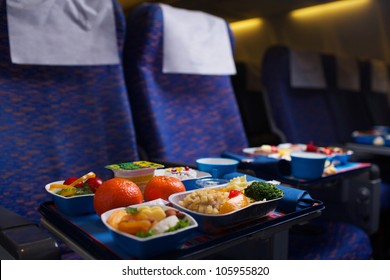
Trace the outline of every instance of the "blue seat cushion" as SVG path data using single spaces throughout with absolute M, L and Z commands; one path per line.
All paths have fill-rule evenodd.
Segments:
M 371 242 L 367 234 L 361 229 L 353 225 L 349 224 L 321 219 L 315 219 L 308 224 L 302 227 L 292 229 L 289 236 L 289 259 L 300 260 L 369 260 L 372 256 L 372 247 Z

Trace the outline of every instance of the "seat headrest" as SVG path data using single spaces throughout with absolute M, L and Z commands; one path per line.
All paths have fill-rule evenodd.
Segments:
M 228 28 L 226 22 L 221 18 L 202 12 L 176 8 L 164 4 L 160 4 L 163 15 L 163 73 L 197 74 L 212 75 L 230 75 L 236 73 L 231 44 L 229 37 Z
M 370 61 L 371 67 L 371 90 L 378 92 L 387 93 L 388 93 L 389 89 L 389 81 L 388 70 L 385 62 L 384 61 L 376 60 L 372 60 Z
M 358 61 L 355 57 L 349 56 L 336 56 L 336 63 L 337 83 L 337 87 L 340 89 L 354 91 L 360 91 L 360 75 L 359 70 Z
M 320 89 L 326 87 L 325 77 L 319 53 L 307 51 L 290 49 L 290 67 L 291 87 L 296 88 L 315 88 Z
M 84 0 L 68 0 L 58 1 L 54 0 L 34 1 L 7 0 L 7 17 L 10 43 L 11 59 L 13 63 L 20 64 L 45 65 L 98 65 L 119 64 L 119 58 L 113 5 L 113 1 L 101 0 L 88 1 Z

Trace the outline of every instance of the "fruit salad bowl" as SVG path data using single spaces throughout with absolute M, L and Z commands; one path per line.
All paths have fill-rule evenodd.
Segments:
M 180 212 L 176 209 L 163 204 L 161 199 L 155 200 L 135 205 L 113 209 L 106 212 L 101 215 L 101 220 L 103 223 L 109 230 L 116 245 L 122 249 L 127 253 L 140 259 L 149 258 L 174 250 L 182 245 L 191 233 L 198 225 L 195 219 L 186 213 Z M 129 209 L 130 208 L 132 213 L 139 210 L 142 211 L 146 208 L 153 212 L 153 209 L 159 208 L 165 212 L 173 211 L 181 214 L 180 220 L 186 223 L 185 227 L 166 232 L 164 228 L 159 230 L 159 232 L 144 236 L 137 234 L 137 235 L 126 232 L 114 223 L 110 222 L 110 221 L 118 219 L 117 217 L 113 218 L 113 215 Z

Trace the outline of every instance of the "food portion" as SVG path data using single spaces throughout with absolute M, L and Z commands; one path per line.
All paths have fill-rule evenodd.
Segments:
M 97 190 L 95 194 L 93 202 L 94 208 L 96 212 L 99 216 L 105 212 L 109 210 L 121 207 L 128 207 L 126 206 L 142 203 L 143 199 L 142 193 L 139 187 L 135 183 L 130 180 L 121 178 L 113 178 L 104 182 Z
M 183 192 L 187 190 L 181 180 L 174 177 L 168 176 L 155 176 L 147 183 L 144 192 L 144 197 L 145 201 L 149 201 L 154 200 L 160 198 L 165 200 L 169 200 L 168 199 L 170 195 L 179 192 Z
M 66 197 L 70 197 L 77 196 L 81 195 L 94 194 L 97 190 L 103 183 L 102 179 L 96 176 L 95 172 L 90 172 L 80 177 L 70 177 L 66 179 L 63 183 L 54 183 L 50 185 L 49 190 L 58 195 Z
M 244 190 L 244 194 L 248 197 L 256 201 L 265 201 L 275 199 L 283 196 L 283 191 L 276 187 L 276 185 L 268 182 L 259 182 L 255 181 L 248 185 Z
M 116 210 L 108 217 L 107 222 L 113 228 L 125 233 L 144 238 L 148 237 L 176 231 L 180 229 L 188 227 L 190 223 L 185 214 L 173 208 L 164 209 L 160 206 L 141 206 L 136 208 L 130 207 Z
M 197 178 L 197 174 L 196 170 L 192 169 L 187 166 L 185 167 L 178 167 L 166 168 L 164 171 L 164 175 L 174 177 L 181 180 L 192 179 L 193 179 Z
M 126 171 L 132 170 L 136 170 L 148 168 L 160 168 L 164 166 L 160 164 L 147 161 L 135 161 L 133 162 L 129 162 L 113 164 L 107 165 L 106 168 L 113 170 L 128 170 Z
M 339 155 L 348 153 L 349 151 L 345 149 L 338 147 L 330 146 L 322 147 L 314 145 L 313 142 L 310 142 L 310 143 L 306 145 L 306 149 L 303 151 L 310 152 L 316 152 L 324 154 L 328 156 Z
M 262 154 L 267 155 L 272 153 L 276 153 L 278 150 L 277 146 L 264 144 L 259 147 L 255 149 L 254 148 L 254 153 L 257 154 Z
M 246 176 L 242 176 L 231 179 L 225 187 L 200 189 L 194 191 L 190 193 L 182 200 L 177 203 L 184 208 L 200 213 L 216 215 L 229 213 L 248 206 L 252 203 L 260 201 L 265 201 L 283 197 L 283 191 L 276 187 L 276 185 L 268 182 L 259 182 L 255 181 L 249 182 L 246 180 Z
M 146 184 L 154 177 L 155 169 L 165 167 L 162 165 L 157 163 L 146 161 L 136 161 L 132 162 L 127 162 L 108 165 L 105 167 L 113 171 L 115 177 L 120 178 L 128 179 L 134 182 L 140 189 L 143 194 Z

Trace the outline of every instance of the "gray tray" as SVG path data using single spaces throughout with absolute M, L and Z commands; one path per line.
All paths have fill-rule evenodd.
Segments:
M 197 228 L 204 232 L 209 233 L 216 233 L 230 229 L 236 227 L 241 224 L 254 220 L 258 219 L 267 215 L 276 209 L 277 205 L 281 198 L 270 200 L 263 202 L 260 201 L 252 203 L 245 207 L 229 213 L 223 214 L 204 214 L 193 211 L 185 208 L 179 205 L 179 201 L 184 199 L 188 194 L 194 191 L 189 191 L 172 194 L 169 198 L 169 200 L 175 208 L 181 209 L 180 210 L 190 214 L 198 223 L 199 227 Z M 215 188 L 226 187 L 224 186 L 212 187 Z

